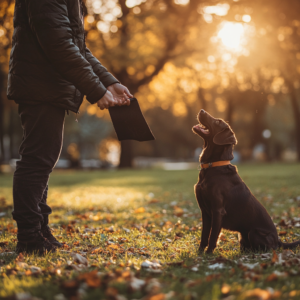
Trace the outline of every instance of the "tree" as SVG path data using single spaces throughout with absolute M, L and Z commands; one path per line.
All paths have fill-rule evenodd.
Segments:
M 138 1 L 131 1 L 119 0 L 113 9 L 117 9 L 117 14 L 114 18 L 112 13 L 107 11 L 107 2 L 103 2 L 103 7 L 106 13 L 97 13 L 98 9 L 93 6 L 93 2 L 87 1 L 86 3 L 89 14 L 86 19 L 88 25 L 86 27 L 88 31 L 87 37 L 87 41 L 93 52 L 96 56 L 100 57 L 104 65 L 125 85 L 130 89 L 131 93 L 136 94 L 141 86 L 148 84 L 163 68 L 167 62 L 182 54 L 187 51 L 194 51 L 196 44 L 193 49 L 187 49 L 185 42 L 189 35 L 191 27 L 199 24 L 199 20 L 202 20 L 197 12 L 197 8 L 201 2 L 196 0 L 186 1 L 174 1 L 169 0 L 157 1 L 159 0 L 142 2 Z M 132 167 L 132 141 L 122 142 L 122 151 L 120 163 L 120 168 L 128 167 Z M 105 22 L 106 15 L 112 15 L 109 21 Z
M 10 49 L 11 45 L 12 27 L 12 20 L 14 4 L 14 0 L 0 0 L 0 163 L 4 158 L 4 140 L 3 142 L 4 134 L 4 117 L 5 103 L 4 99 L 7 98 L 4 96 L 6 91 L 5 86 L 6 88 L 6 74 L 8 70 L 8 62 Z
M 264 66 L 268 65 L 278 70 L 284 79 L 284 83 L 281 88 L 285 91 L 289 93 L 289 98 L 293 109 L 295 142 L 297 153 L 298 161 L 300 161 L 300 107 L 299 98 L 300 66 L 299 62 L 300 56 L 300 43 L 299 39 L 300 33 L 300 17 L 299 13 L 300 5 L 299 1 L 295 0 L 287 1 L 272 0 L 266 1 L 251 1 L 245 0 L 235 4 L 242 10 L 249 9 L 252 13 L 252 19 L 256 26 L 257 32 L 254 42 L 257 49 L 256 53 L 258 57 L 264 57 L 265 61 L 260 65 Z M 235 9 L 234 14 L 238 13 Z

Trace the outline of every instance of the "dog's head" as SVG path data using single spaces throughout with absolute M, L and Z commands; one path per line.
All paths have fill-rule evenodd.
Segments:
M 234 133 L 230 127 L 225 121 L 221 119 L 217 119 L 213 117 L 208 113 L 202 109 L 198 114 L 198 118 L 199 124 L 193 127 L 193 132 L 203 138 L 205 143 L 204 148 L 200 157 L 201 162 L 205 162 L 205 163 L 223 160 L 232 160 L 233 158 L 232 149 L 233 151 L 233 146 L 237 144 L 237 140 Z

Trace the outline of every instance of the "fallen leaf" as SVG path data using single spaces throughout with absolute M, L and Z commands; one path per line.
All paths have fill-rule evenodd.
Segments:
M 105 228 L 105 231 L 110 232 L 114 232 L 115 231 L 114 226 L 110 226 L 112 227 Z
M 278 225 L 283 226 L 283 227 L 287 226 L 287 225 L 284 219 L 281 219 L 281 220 Z
M 165 294 L 163 294 L 161 293 L 156 295 L 150 296 L 151 297 L 147 299 L 152 300 L 164 300 L 166 298 Z
M 144 260 L 146 261 L 142 262 L 141 267 L 144 268 L 150 268 L 152 266 L 152 262 L 148 261 L 150 260 Z
M 31 266 L 29 267 L 32 273 L 40 273 L 41 272 L 41 268 L 40 268 L 36 266 Z
M 205 280 L 207 281 L 205 282 L 209 282 L 215 279 L 217 279 L 222 275 L 218 273 L 219 274 L 212 274 L 207 276 Z
M 276 252 L 274 251 L 276 250 L 273 250 L 273 254 L 271 262 L 274 263 L 278 261 L 278 256 Z
M 182 216 L 184 214 L 184 210 L 182 208 L 175 206 L 174 207 L 174 215 L 176 215 L 178 217 Z
M 282 253 L 282 259 L 285 260 L 286 260 L 294 256 L 294 252 L 290 250 L 284 250 Z
M 58 294 L 54 296 L 54 300 L 67 300 L 67 298 L 62 294 Z
M 229 293 L 231 289 L 231 287 L 227 284 L 223 284 L 222 288 L 221 289 L 222 294 L 226 294 L 225 295 Z
M 160 283 L 156 278 L 153 278 L 149 280 L 145 289 L 148 293 L 153 293 L 151 294 L 157 293 L 159 292 L 161 288 L 161 284 Z
M 132 290 L 137 291 L 139 291 L 145 284 L 146 283 L 145 280 L 143 280 L 133 277 L 130 282 L 130 286 Z
M 185 286 L 188 287 L 192 287 L 200 285 L 202 283 L 202 279 L 197 279 L 199 280 L 190 280 L 185 283 Z
M 135 208 L 134 213 L 139 214 L 140 213 L 144 213 L 145 212 L 145 208 L 143 207 L 141 207 L 136 209 Z
M 68 289 L 77 289 L 79 286 L 79 282 L 76 280 L 66 280 L 68 281 L 64 281 L 61 286 L 63 287 L 61 288 Z
M 209 269 L 214 269 L 212 270 L 217 269 L 222 269 L 226 267 L 223 263 L 218 263 L 208 266 Z
M 192 267 L 191 270 L 192 271 L 196 272 L 200 269 L 198 268 L 199 266 L 199 265 L 196 265 Z
M 270 299 L 271 295 L 271 293 L 269 291 L 263 290 L 259 288 L 257 288 L 252 290 L 246 291 L 244 295 L 249 298 L 254 297 L 255 297 L 261 300 L 266 300 Z
M 119 246 L 115 244 L 110 244 L 112 245 L 107 246 L 107 249 L 112 250 L 118 250 L 120 247 Z
M 118 294 L 118 290 L 112 287 L 108 287 L 105 292 L 106 296 L 111 297 L 116 297 Z
M 78 277 L 81 279 L 84 279 L 87 285 L 91 288 L 95 288 L 100 286 L 101 284 L 101 280 L 99 276 L 98 275 L 98 271 L 96 270 L 93 271 L 88 273 L 82 274 Z
M 174 295 L 175 297 L 175 292 L 174 291 L 170 291 L 166 294 L 165 295 L 165 299 L 167 300 L 171 299 L 169 300 L 173 299 Z
M 33 298 L 31 294 L 26 292 L 19 292 L 21 293 L 16 293 L 15 297 L 12 299 L 21 300 L 32 300 Z
M 176 262 L 171 262 L 167 263 L 167 265 L 172 266 L 180 266 L 185 262 L 183 261 L 180 261 Z
M 228 241 L 226 237 L 222 232 L 219 237 L 219 241 L 220 240 L 225 242 L 226 241 Z
M 279 236 L 283 236 L 287 234 L 287 231 L 280 231 L 279 234 Z
M 278 277 L 276 274 L 273 273 L 269 275 L 266 279 L 266 281 L 271 282 L 271 281 L 275 281 L 279 278 Z
M 77 253 L 71 253 L 72 258 L 73 256 L 74 261 L 80 264 L 82 264 L 86 266 L 88 265 L 88 260 L 84 257 Z
M 23 262 L 18 261 L 17 263 L 16 261 L 16 265 L 20 268 L 27 268 L 28 266 L 28 264 Z
M 287 273 L 285 272 L 281 272 L 276 270 L 272 273 L 278 276 L 279 277 L 286 277 L 287 275 Z
M 259 262 L 251 264 L 247 263 L 243 263 L 239 265 L 243 267 L 244 267 L 244 268 L 252 270 L 253 269 L 261 265 L 260 264 Z
M 148 203 L 150 204 L 157 203 L 160 201 L 158 199 L 155 198 L 151 199 Z
M 22 253 L 19 253 L 19 254 L 15 260 L 16 262 L 20 262 L 24 261 L 24 257 Z

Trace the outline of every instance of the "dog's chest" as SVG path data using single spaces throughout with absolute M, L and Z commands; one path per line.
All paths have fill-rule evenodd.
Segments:
M 210 209 L 210 204 L 211 206 L 210 199 L 209 190 L 210 188 L 208 182 L 205 178 L 199 178 L 199 180 L 197 184 L 195 186 L 195 191 L 196 197 L 201 209 Z

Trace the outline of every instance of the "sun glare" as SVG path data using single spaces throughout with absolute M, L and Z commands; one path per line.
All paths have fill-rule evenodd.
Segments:
M 221 28 L 218 33 L 218 36 L 221 40 L 224 45 L 229 48 L 233 50 L 237 50 L 240 48 L 242 39 L 244 35 L 244 27 L 241 23 L 231 22 L 227 22 L 223 23 Z

